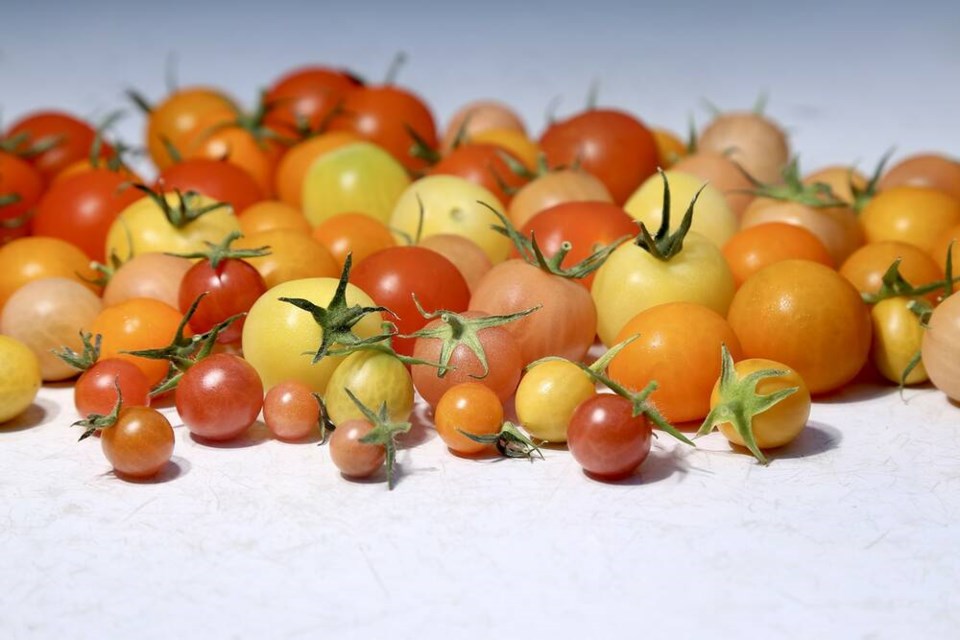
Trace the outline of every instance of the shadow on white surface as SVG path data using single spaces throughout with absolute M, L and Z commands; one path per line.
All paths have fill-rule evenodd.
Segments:
M 0 424 L 0 434 L 27 430 L 53 421 L 60 413 L 60 407 L 55 403 L 46 399 L 38 398 L 22 413 L 16 417 L 6 422 Z
M 813 457 L 838 448 L 843 436 L 840 430 L 830 425 L 815 421 L 810 421 L 796 439 L 782 447 L 771 449 L 765 451 L 771 464 L 775 464 L 776 460 L 784 460 Z M 752 457 L 751 453 L 744 447 L 730 443 L 733 452 L 748 457 Z
M 674 476 L 685 476 L 688 471 L 688 466 L 682 454 L 678 454 L 676 449 L 667 450 L 654 447 L 650 452 L 645 460 L 641 465 L 637 472 L 626 478 L 612 481 L 598 477 L 584 470 L 583 475 L 592 481 L 601 484 L 630 486 L 655 484 L 669 479 Z
M 190 438 L 196 443 L 206 447 L 226 449 L 234 449 L 249 448 L 259 445 L 273 438 L 263 421 L 257 420 L 244 433 L 237 437 L 226 441 L 221 441 L 211 440 L 190 432 Z
M 398 435 L 397 440 L 399 449 L 412 449 L 432 440 L 438 436 L 433 425 L 433 420 L 432 411 L 428 404 L 418 400 L 409 419 L 412 425 L 410 430 L 406 433 Z
M 161 471 L 154 476 L 149 478 L 135 478 L 113 471 L 107 474 L 115 477 L 125 482 L 136 484 L 161 484 L 173 481 L 185 475 L 191 470 L 192 466 L 189 461 L 178 456 L 174 456 L 164 467 Z

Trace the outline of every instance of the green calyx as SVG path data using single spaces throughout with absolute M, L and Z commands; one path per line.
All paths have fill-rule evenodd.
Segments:
M 384 306 L 346 305 L 346 292 L 352 261 L 352 254 L 347 255 L 335 294 L 326 307 L 321 307 L 308 299 L 283 297 L 278 300 L 292 305 L 311 314 L 314 320 L 322 330 L 322 340 L 317 350 L 313 355 L 313 363 L 317 363 L 323 358 L 329 355 L 334 356 L 346 355 L 358 350 L 389 341 L 396 332 L 393 323 L 384 323 L 384 332 L 367 338 L 361 338 L 353 332 L 353 327 L 368 314 L 384 312 L 396 315 Z M 340 345 L 339 349 L 333 349 L 333 345 Z
M 528 263 L 546 272 L 559 277 L 574 279 L 580 279 L 599 269 L 611 254 L 624 242 L 628 240 L 630 236 L 624 236 L 601 248 L 579 262 L 567 268 L 560 266 L 572 247 L 571 243 L 565 241 L 556 254 L 548 258 L 544 255 L 533 233 L 529 238 L 520 232 L 500 211 L 483 201 L 476 201 L 496 215 L 500 221 L 502 225 L 491 225 L 492 229 L 509 238 L 514 244 L 522 259 Z
M 898 297 L 906 297 L 913 298 L 926 295 L 938 290 L 943 290 L 941 298 L 945 298 L 953 293 L 953 286 L 960 281 L 960 276 L 953 278 L 952 251 L 952 242 L 947 254 L 946 267 L 946 277 L 942 280 L 938 280 L 918 286 L 913 285 L 903 277 L 899 269 L 902 259 L 897 257 L 883 275 L 880 289 L 875 293 L 861 293 L 862 300 L 868 304 L 873 304 L 889 298 Z
M 122 392 L 118 381 L 115 379 L 114 384 L 117 395 L 117 399 L 110 413 L 105 415 L 95 414 L 91 414 L 85 418 L 72 423 L 70 426 L 82 426 L 85 430 L 77 441 L 82 441 L 97 432 L 115 425 L 118 420 L 120 411 L 122 404 Z
M 512 458 L 525 458 L 532 461 L 535 455 L 544 459 L 539 447 L 513 423 L 506 420 L 498 433 L 482 435 L 473 434 L 460 429 L 456 430 L 469 439 L 480 444 L 495 445 L 498 451 L 503 457 Z
M 171 225 L 179 229 L 195 221 L 204 215 L 216 210 L 231 207 L 225 202 L 216 202 L 201 206 L 200 202 L 201 196 L 198 192 L 188 191 L 184 193 L 177 189 L 173 191 L 177 200 L 176 204 L 172 205 L 168 202 L 164 193 L 153 190 L 148 186 L 140 183 L 131 185 L 148 196 L 161 210 Z
M 719 389 L 720 401 L 708 414 L 697 433 L 697 437 L 709 434 L 720 424 L 730 423 L 741 437 L 747 448 L 761 464 L 768 465 L 768 460 L 758 447 L 752 426 L 752 419 L 798 391 L 799 387 L 792 387 L 779 390 L 770 394 L 758 395 L 755 388 L 761 379 L 785 376 L 789 371 L 782 369 L 766 369 L 755 371 L 741 378 L 736 375 L 733 358 L 724 344 L 721 350 L 722 361 Z
M 383 446 L 386 453 L 385 461 L 388 489 L 393 490 L 396 462 L 396 438 L 399 434 L 408 432 L 412 426 L 410 422 L 394 422 L 390 421 L 386 402 L 381 403 L 378 413 L 375 413 L 361 402 L 350 389 L 345 387 L 344 390 L 351 400 L 373 427 L 371 431 L 361 438 L 360 443 Z
M 6 194 L 0 194 L 0 207 L 8 206 L 20 202 L 22 198 L 19 193 L 8 193 Z
M 0 141 L 0 151 L 2 151 L 13 154 L 21 158 L 29 159 L 51 150 L 60 145 L 63 140 L 63 136 L 58 134 L 44 136 L 35 141 L 31 140 L 29 132 L 25 131 Z
M 167 255 L 192 259 L 206 259 L 214 269 L 218 268 L 223 261 L 228 259 L 239 260 L 250 258 L 262 257 L 270 254 L 270 246 L 265 246 L 249 249 L 231 249 L 231 244 L 238 239 L 244 237 L 240 231 L 232 231 L 218 244 L 205 241 L 204 244 L 208 247 L 207 251 L 187 253 L 171 253 Z
M 84 280 L 99 287 L 105 287 L 110 281 L 118 269 L 122 266 L 123 262 L 118 255 L 112 248 L 106 264 L 95 261 L 90 262 L 90 268 L 99 275 L 94 278 L 88 278 L 81 274 L 76 274 Z M 124 225 L 129 246 L 133 247 L 133 242 L 128 228 Z M 133 257 L 132 250 L 129 258 Z
M 541 308 L 541 304 L 513 314 L 467 318 L 460 314 L 446 310 L 439 310 L 432 312 L 426 312 L 414 295 L 414 301 L 419 312 L 427 320 L 441 319 L 442 324 L 434 328 L 424 328 L 403 337 L 408 338 L 425 338 L 436 339 L 442 342 L 437 371 L 437 376 L 443 378 L 451 368 L 450 361 L 456 348 L 461 345 L 467 347 L 477 358 L 483 369 L 483 374 L 478 376 L 470 375 L 476 379 L 484 379 L 489 373 L 487 356 L 479 337 L 481 331 L 488 328 L 504 325 L 531 314 Z
M 549 356 L 535 361 L 527 366 L 527 370 L 541 363 L 551 361 L 561 361 L 569 363 L 580 369 L 585 373 L 595 382 L 603 385 L 615 393 L 631 402 L 633 417 L 644 415 L 659 429 L 680 441 L 691 446 L 696 446 L 693 442 L 668 422 L 663 416 L 647 399 L 658 387 L 657 381 L 652 381 L 645 386 L 643 390 L 635 392 L 612 380 L 603 373 L 610 362 L 628 345 L 639 337 L 638 333 L 611 347 L 599 360 L 589 366 L 583 363 L 556 356 Z
M 245 316 L 245 313 L 236 314 L 224 320 L 205 332 L 187 337 L 185 332 L 189 322 L 206 293 L 205 291 L 195 299 L 183 317 L 170 344 L 163 348 L 128 351 L 122 353 L 155 360 L 167 360 L 170 365 L 167 375 L 150 393 L 151 398 L 176 388 L 184 373 L 191 367 L 211 354 L 219 335 L 235 321 Z
M 78 353 L 69 347 L 63 347 L 58 350 L 52 350 L 52 353 L 68 365 L 80 371 L 85 371 L 94 365 L 100 357 L 102 340 L 102 334 L 93 335 L 92 333 L 81 330 L 79 333 L 83 348 L 81 353 Z
M 780 201 L 793 202 L 815 208 L 844 207 L 850 205 L 837 197 L 829 184 L 818 182 L 808 185 L 803 183 L 801 177 L 798 158 L 794 157 L 782 170 L 783 184 L 763 184 L 738 165 L 741 172 L 754 188 L 748 192 L 759 197 L 764 197 Z
M 639 223 L 640 230 L 634 241 L 635 245 L 645 250 L 656 259 L 667 262 L 682 251 L 684 241 L 691 228 L 695 204 L 707 183 L 703 184 L 694 195 L 689 204 L 679 226 L 675 232 L 670 233 L 670 210 L 671 198 L 668 180 L 662 169 L 657 169 L 664 183 L 663 202 L 661 213 L 661 222 L 655 236 L 651 236 L 644 223 Z
M 413 127 L 404 122 L 404 127 L 412 141 L 409 151 L 409 155 L 415 158 L 421 159 L 431 166 L 436 164 L 441 160 L 443 156 L 437 149 L 432 147 Z
M 861 188 L 854 183 L 853 176 L 853 170 L 851 167 L 849 181 L 850 189 L 853 196 L 853 201 L 850 205 L 856 213 L 860 213 L 878 192 L 878 188 L 879 182 L 883 174 L 887 163 L 894 152 L 894 148 L 891 148 L 882 156 L 875 168 L 865 187 Z

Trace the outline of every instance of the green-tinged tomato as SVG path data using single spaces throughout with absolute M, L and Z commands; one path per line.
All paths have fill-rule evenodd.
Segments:
M 377 350 L 361 350 L 349 355 L 336 367 L 327 385 L 324 400 L 329 419 L 336 425 L 342 424 L 349 420 L 363 420 L 364 415 L 344 389 L 349 389 L 367 407 L 379 409 L 382 404 L 386 402 L 388 419 L 393 422 L 405 422 L 412 412 L 414 401 L 414 389 L 410 374 L 405 365 L 396 356 Z
M 872 360 L 880 374 L 892 382 L 899 383 L 905 371 L 920 351 L 924 333 L 919 317 L 908 308 L 909 298 L 894 297 L 882 300 L 871 307 L 871 318 L 873 326 Z M 909 372 L 903 380 L 904 384 L 916 384 L 926 381 L 928 377 L 922 361 Z
M 500 221 L 489 206 L 503 213 L 503 206 L 493 194 L 483 187 L 456 176 L 444 175 L 432 175 L 416 181 L 405 190 L 398 200 L 390 218 L 390 225 L 397 231 L 414 239 L 419 235 L 423 238 L 441 234 L 454 234 L 468 238 L 482 248 L 490 260 L 495 264 L 505 260 L 512 245 L 509 239 L 492 229 L 492 225 L 500 225 Z M 423 219 L 421 228 L 421 202 Z
M 307 220 L 314 226 L 333 216 L 344 213 L 363 213 L 387 223 L 398 199 L 411 182 L 404 167 L 389 153 L 377 145 L 367 142 L 358 142 L 339 147 L 320 155 L 308 168 L 302 184 L 302 207 Z

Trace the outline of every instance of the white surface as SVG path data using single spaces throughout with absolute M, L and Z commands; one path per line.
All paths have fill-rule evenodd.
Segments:
M 350 483 L 335 472 L 324 448 L 253 437 L 243 445 L 215 448 L 196 443 L 180 426 L 173 470 L 158 483 L 130 484 L 111 475 L 95 440 L 77 444 L 68 388 L 44 388 L 37 409 L 0 433 L 0 638 L 67 637 L 588 637 L 785 637 L 952 638 L 960 635 L 960 472 L 959 410 L 933 389 L 909 390 L 905 405 L 893 390 L 857 387 L 814 407 L 810 429 L 766 469 L 731 451 L 718 434 L 702 440 L 698 451 L 679 451 L 663 437 L 637 477 L 623 485 L 604 485 L 587 479 L 564 451 L 548 451 L 545 462 L 477 462 L 451 457 L 429 428 L 413 434 L 421 443 L 401 454 L 402 480 L 392 493 L 381 483 Z M 405 13 L 400 4 L 242 8 L 173 1 L 142 7 L 116 2 L 98 7 L 19 3 L 3 9 L 0 79 L 6 121 L 37 107 L 59 105 L 83 114 L 103 114 L 120 104 L 120 90 L 133 83 L 154 97 L 161 93 L 163 57 L 177 49 L 183 83 L 212 81 L 246 97 L 289 66 L 314 61 L 348 65 L 374 78 L 398 48 L 412 54 L 401 81 L 426 96 L 442 120 L 468 99 L 499 95 L 519 107 L 535 131 L 552 96 L 564 95 L 561 113 L 575 110 L 593 77 L 603 81 L 601 102 L 634 110 L 651 123 L 681 129 L 704 95 L 722 106 L 749 106 L 761 88 L 771 92 L 770 113 L 789 125 L 807 167 L 859 159 L 868 167 L 886 148 L 960 150 L 957 126 L 960 9 L 956 3 L 913 2 L 891 11 L 867 3 L 806 3 L 761 9 L 739 2 L 642 10 L 595 2 L 551 9 L 503 3 Z M 131 116 L 121 130 L 138 140 L 140 122 Z

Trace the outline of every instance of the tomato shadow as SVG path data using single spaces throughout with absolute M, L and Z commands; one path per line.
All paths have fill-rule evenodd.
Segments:
M 149 478 L 139 478 L 131 477 L 115 471 L 111 472 L 115 477 L 128 483 L 149 485 L 150 484 L 163 484 L 177 479 L 185 475 L 191 470 L 192 466 L 187 460 L 177 456 L 173 456 L 167 463 L 157 474 Z
M 256 420 L 247 430 L 237 437 L 230 440 L 223 441 L 211 440 L 195 434 L 191 432 L 190 437 L 194 442 L 203 446 L 211 448 L 224 449 L 237 449 L 254 447 L 259 445 L 272 438 L 271 434 L 265 424 L 260 420 Z
M 840 430 L 833 426 L 825 423 L 810 421 L 797 437 L 791 442 L 781 447 L 764 450 L 765 454 L 770 462 L 774 463 L 778 460 L 786 460 L 813 457 L 838 448 L 843 436 Z M 731 449 L 736 453 L 751 457 L 753 455 L 744 447 L 730 443 Z
M 25 431 L 53 421 L 60 414 L 61 408 L 55 403 L 46 399 L 37 399 L 25 410 L 21 414 L 6 422 L 0 424 L 0 433 Z
M 688 474 L 689 466 L 685 460 L 686 456 L 678 452 L 678 448 L 668 449 L 656 447 L 651 450 L 646 459 L 635 473 L 626 478 L 618 480 L 610 480 L 595 476 L 587 471 L 583 471 L 584 475 L 593 481 L 604 484 L 631 486 L 649 485 L 664 481 L 676 476 L 680 479 Z
M 406 433 L 397 435 L 397 442 L 400 449 L 411 449 L 430 441 L 437 437 L 437 434 L 434 426 L 432 409 L 426 402 L 417 402 L 409 419 L 411 423 L 411 429 Z
M 814 402 L 828 404 L 839 404 L 865 401 L 885 396 L 896 392 L 898 387 L 882 376 L 872 364 L 868 362 L 853 380 L 838 390 L 813 396 Z

